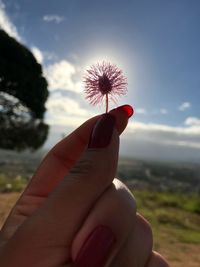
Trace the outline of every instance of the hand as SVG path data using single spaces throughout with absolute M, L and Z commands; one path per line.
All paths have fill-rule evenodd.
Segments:
M 158 254 L 152 251 L 152 236 L 150 227 L 143 217 L 136 213 L 136 206 L 135 201 L 128 189 L 119 181 L 114 178 L 117 168 L 119 144 L 119 136 L 126 127 L 128 120 L 127 108 L 123 106 L 109 112 L 112 115 L 97 116 L 87 121 L 71 134 L 60 142 L 48 153 L 10 214 L 0 233 L 0 267 L 7 267 L 34 267 L 62 267 L 101 267 L 105 266 L 118 267 L 125 267 L 144 266 L 153 267 L 168 266 L 165 260 Z

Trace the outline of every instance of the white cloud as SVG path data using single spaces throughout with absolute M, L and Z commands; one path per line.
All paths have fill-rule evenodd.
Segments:
M 1 0 L 0 2 L 0 29 L 2 29 L 8 33 L 9 35 L 13 37 L 19 41 L 23 40 L 22 39 L 15 25 L 14 25 L 9 17 L 6 12 L 5 7 L 5 6 Z
M 42 51 L 38 48 L 34 46 L 31 48 L 31 50 L 36 59 L 38 63 L 42 64 L 44 59 L 44 57 Z
M 65 18 L 61 16 L 53 14 L 54 15 L 47 14 L 49 15 L 44 15 L 43 18 L 44 21 L 47 22 L 54 22 L 58 24 L 65 20 Z
M 58 59 L 56 54 L 53 52 L 45 51 L 41 51 L 38 47 L 34 46 L 33 47 L 32 45 L 31 50 L 37 61 L 37 62 L 41 64 L 45 62 L 45 63 L 54 62 Z
M 184 102 L 177 108 L 181 111 L 184 111 L 190 108 L 191 107 L 191 103 L 189 102 Z
M 175 127 L 167 125 L 162 125 L 150 123 L 134 122 L 131 121 L 122 137 L 121 144 L 121 154 L 137 158 L 146 158 L 160 160 L 168 160 L 172 161 L 176 160 L 187 161 L 192 161 L 199 162 L 200 158 L 200 126 Z
M 195 117 L 190 117 L 186 118 L 186 119 L 184 123 L 186 124 L 184 125 L 191 126 L 200 126 L 200 119 Z
M 165 108 L 161 108 L 163 109 L 160 109 L 160 113 L 164 115 L 168 114 L 168 112 Z
M 143 108 L 137 108 L 135 112 L 137 114 L 146 114 L 146 110 Z
M 129 124 L 129 133 L 132 133 L 134 137 L 144 141 L 144 140 L 153 142 L 154 143 L 169 144 L 173 144 L 177 146 L 184 145 L 184 146 L 200 148 L 200 124 L 197 126 L 179 127 L 175 127 L 167 125 L 156 124 L 150 123 L 133 122 Z
M 152 114 L 157 115 L 157 114 L 161 114 L 165 115 L 168 114 L 168 110 L 164 108 L 159 109 L 161 110 L 154 110 L 152 113 Z M 146 115 L 147 113 L 146 109 L 144 108 L 136 108 L 135 114 L 136 113 L 137 114 L 141 114 Z
M 145 158 L 161 160 L 168 160 L 172 161 L 176 160 L 189 161 L 187 160 L 198 162 L 200 159 L 200 126 L 176 127 L 171 126 L 130 121 L 127 128 L 121 137 L 120 154 L 137 158 Z M 62 133 L 68 134 L 94 114 L 87 114 L 84 112 L 82 117 L 77 114 L 73 115 L 68 115 L 62 112 L 61 117 L 54 119 L 51 124 L 51 130 L 49 138 L 46 144 L 47 148 L 55 144 L 61 137 Z M 75 104 L 70 101 L 73 106 Z
M 46 120 L 49 124 L 54 125 L 56 124 L 59 125 L 78 126 L 78 123 L 94 115 L 93 113 L 86 109 L 81 107 L 79 101 L 66 96 L 61 95 L 59 91 L 55 93 L 51 94 L 46 104 L 47 109 Z
M 80 108 L 80 106 L 78 102 L 71 98 L 62 96 L 58 93 L 59 94 L 54 94 L 54 96 L 51 96 L 47 102 L 46 107 L 50 110 L 55 113 L 65 113 L 68 115 L 84 116 L 88 115 L 88 112 L 84 109 Z
M 75 77 L 78 73 L 76 67 L 69 62 L 65 60 L 62 60 L 62 61 L 52 64 L 48 66 L 44 69 L 44 73 L 48 81 L 50 90 L 63 89 L 69 90 L 75 92 L 80 92 L 82 91 L 81 86 L 81 82 L 79 81 L 75 81 Z

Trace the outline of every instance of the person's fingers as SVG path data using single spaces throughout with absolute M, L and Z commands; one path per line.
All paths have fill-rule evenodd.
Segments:
M 66 176 L 59 184 L 37 212 L 20 227 L 8 244 L 8 252 L 15 247 L 17 255 L 20 255 L 25 250 L 29 250 L 29 260 L 26 262 L 28 266 L 30 256 L 34 258 L 34 263 L 39 262 L 45 256 L 43 248 L 47 246 L 51 248 L 55 247 L 59 249 L 59 263 L 57 258 L 51 264 L 56 266 L 65 260 L 66 262 L 70 257 L 70 248 L 72 240 L 84 221 L 93 205 L 101 195 L 110 185 L 115 176 L 118 159 L 119 141 L 119 135 L 115 125 L 115 117 L 109 114 L 105 114 L 99 118 L 93 129 L 88 147 Z M 30 244 L 22 243 L 18 251 L 17 243 L 24 238 L 30 240 Z M 24 262 L 24 256 L 20 259 Z M 20 260 L 18 256 L 18 261 Z
M 87 121 L 72 133 L 61 141 L 49 152 L 40 165 L 34 176 L 30 181 L 29 185 L 20 198 L 16 204 L 7 220 L 2 229 L 0 233 L 0 243 L 7 240 L 15 232 L 19 225 L 25 221 L 34 212 L 39 208 L 46 198 L 63 178 L 67 173 L 74 163 L 80 156 L 86 147 L 92 130 L 92 128 L 100 116 L 97 116 Z M 128 118 L 132 115 L 130 106 L 125 105 L 115 109 L 109 112 L 115 117 L 116 124 L 116 128 L 119 134 L 124 130 L 128 122 Z
M 134 199 L 128 190 L 119 180 L 115 179 L 113 184 L 105 192 L 97 202 L 93 208 L 73 241 L 72 248 L 72 258 L 75 262 L 73 267 L 79 267 L 83 266 L 92 267 L 103 267 L 106 261 L 109 266 L 109 264 L 119 251 L 124 244 L 133 229 L 136 216 L 136 204 Z M 110 231 L 114 237 L 111 243 L 109 238 Z M 108 236 L 108 237 L 102 240 L 102 236 Z
M 135 223 L 132 228 L 132 231 L 129 236 L 126 243 L 115 258 L 111 265 L 111 267 L 119 267 L 123 266 L 130 267 L 144 267 L 147 263 L 150 256 L 152 252 L 152 243 L 153 245 L 152 233 L 150 225 L 148 223 L 141 215 L 137 214 L 136 217 Z
M 158 253 L 154 251 L 151 254 L 151 255 L 147 264 L 145 267 L 169 267 L 169 265 L 167 261 L 163 258 L 163 256 Z
M 94 125 L 100 116 L 97 116 L 89 120 L 84 123 L 78 128 L 68 136 L 58 143 L 53 148 L 47 155 L 42 162 L 31 181 L 27 189 L 24 194 L 41 196 L 46 197 L 55 187 L 66 174 L 78 159 L 85 149 L 88 143 L 92 129 Z M 115 117 L 116 123 L 116 128 L 119 134 L 123 132 L 128 122 L 128 118 L 132 115 L 130 106 L 126 105 L 117 108 L 108 112 Z

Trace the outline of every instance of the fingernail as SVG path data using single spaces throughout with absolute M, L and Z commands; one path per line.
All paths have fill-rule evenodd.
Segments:
M 133 107 L 129 105 L 125 105 L 121 106 L 115 109 L 117 110 L 121 110 L 125 112 L 128 118 L 130 118 L 134 113 Z
M 115 238 L 113 233 L 112 232 L 108 227 L 102 226 L 98 226 L 89 236 L 83 245 L 73 265 L 73 267 L 103 267 L 107 260 L 110 254 L 112 248 L 115 242 Z
M 110 142 L 115 124 L 115 117 L 112 115 L 107 113 L 101 116 L 101 117 L 96 123 L 91 134 L 90 140 L 89 143 L 88 148 L 102 148 L 108 146 Z

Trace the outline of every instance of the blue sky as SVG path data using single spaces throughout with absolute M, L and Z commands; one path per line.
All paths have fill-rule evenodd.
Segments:
M 127 76 L 129 85 L 127 96 L 119 100 L 119 104 L 128 102 L 133 105 L 136 111 L 135 117 L 131 119 L 130 125 L 127 135 L 124 136 L 125 142 L 140 143 L 146 141 L 148 152 L 154 148 L 154 144 L 160 145 L 159 151 L 166 151 L 166 145 L 171 147 L 182 154 L 182 150 L 187 151 L 192 150 L 188 158 L 199 157 L 200 111 L 199 103 L 200 95 L 200 55 L 199 51 L 200 43 L 200 1 L 196 0 L 139 0 L 135 1 L 127 0 L 122 1 L 106 0 L 99 1 L 93 0 L 63 0 L 55 1 L 45 0 L 41 1 L 21 0 L 0 0 L 1 4 L 0 13 L 0 25 L 19 40 L 27 45 L 34 53 L 43 66 L 45 74 L 49 82 L 51 95 L 47 105 L 48 111 L 45 119 L 52 125 L 52 129 L 49 144 L 53 143 L 62 131 L 70 130 L 89 116 L 103 111 L 103 109 L 91 108 L 84 98 L 81 82 L 82 73 L 86 66 L 99 60 L 108 60 L 122 68 Z M 54 132 L 55 125 L 60 125 Z

